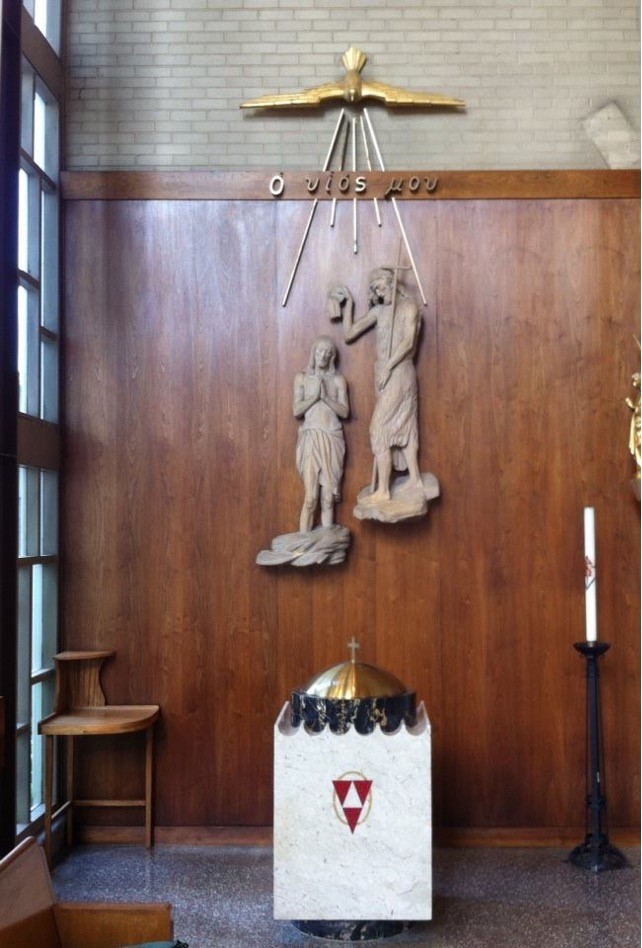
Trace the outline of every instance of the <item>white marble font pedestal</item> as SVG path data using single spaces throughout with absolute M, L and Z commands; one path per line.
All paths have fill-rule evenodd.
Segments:
M 316 734 L 308 733 L 303 725 L 293 728 L 290 722 L 290 705 L 286 703 L 275 725 L 274 806 L 274 918 L 292 920 L 398 920 L 407 922 L 432 919 L 431 727 L 422 702 L 419 706 L 415 726 L 401 725 L 393 735 L 384 733 L 376 726 L 371 734 L 361 735 L 352 726 L 345 734 L 334 734 L 328 728 Z

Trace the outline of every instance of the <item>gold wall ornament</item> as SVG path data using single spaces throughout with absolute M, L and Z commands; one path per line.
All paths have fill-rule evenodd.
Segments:
M 636 469 L 633 481 L 633 489 L 639 502 L 640 498 L 641 460 L 641 407 L 640 403 L 641 397 L 641 374 L 637 372 L 632 375 L 631 383 L 637 391 L 637 396 L 633 398 L 627 397 L 625 402 L 631 412 L 628 448 L 635 461 Z
M 368 56 L 352 45 L 341 57 L 346 74 L 342 79 L 303 90 L 299 92 L 260 96 L 241 104 L 242 109 L 275 109 L 315 107 L 338 100 L 360 108 L 359 123 L 354 115 L 346 118 L 344 105 L 336 125 L 323 168 L 324 173 L 330 171 L 340 131 L 345 121 L 343 141 L 339 151 L 339 169 L 342 173 L 351 136 L 351 172 L 362 191 L 366 186 L 365 178 L 358 176 L 357 140 L 360 129 L 364 156 L 368 170 L 372 171 L 369 142 L 374 149 L 381 171 L 386 170 L 368 110 L 362 102 L 370 99 L 381 102 L 388 107 L 418 107 L 463 110 L 466 103 L 461 99 L 434 93 L 408 91 L 385 83 L 365 81 L 360 77 Z M 393 180 L 384 197 L 390 201 L 423 302 L 426 306 L 426 297 L 402 220 L 396 196 L 403 189 L 403 178 Z M 318 204 L 318 197 L 315 198 L 295 256 L 281 306 L 286 306 Z M 358 201 L 352 200 L 352 245 L 354 254 L 358 254 Z M 272 179 L 270 190 L 273 196 L 278 197 L 283 193 L 283 178 L 281 174 Z M 343 173 L 339 181 L 339 190 L 343 192 L 349 188 L 351 179 L 349 174 Z M 338 200 L 333 197 L 329 226 L 334 227 Z M 378 227 L 383 226 L 378 203 L 374 198 L 374 207 Z M 416 188 L 422 185 L 416 177 Z M 309 193 L 316 192 L 317 184 Z
M 364 99 L 375 99 L 390 107 L 411 107 L 465 109 L 465 102 L 461 99 L 430 92 L 416 92 L 407 90 L 381 82 L 365 81 L 361 78 L 361 73 L 367 61 L 367 55 L 352 45 L 341 58 L 346 73 L 344 77 L 334 82 L 325 83 L 296 92 L 260 96 L 242 103 L 240 107 L 244 109 L 268 109 L 317 107 L 327 102 L 342 99 L 352 105 Z

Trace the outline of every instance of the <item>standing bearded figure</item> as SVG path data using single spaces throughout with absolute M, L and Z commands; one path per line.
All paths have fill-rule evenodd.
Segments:
M 300 533 L 312 531 L 315 512 L 320 499 L 322 527 L 330 527 L 334 520 L 334 505 L 340 498 L 340 489 L 345 452 L 345 444 L 341 419 L 347 418 L 349 409 L 346 380 L 335 370 L 336 348 L 329 336 L 319 336 L 313 344 L 307 369 L 294 377 L 293 413 L 296 418 L 304 418 L 299 430 L 296 449 L 296 466 L 304 484 L 305 496 L 300 518 Z
M 369 429 L 374 465 L 372 484 L 360 493 L 354 515 L 363 518 L 373 518 L 391 522 L 426 513 L 428 500 L 439 495 L 439 485 L 432 475 L 420 473 L 418 462 L 418 404 L 417 379 L 414 361 L 422 321 L 416 303 L 398 283 L 393 268 L 381 267 L 370 273 L 368 311 L 361 317 L 354 320 L 354 301 L 349 290 L 341 284 L 330 293 L 330 318 L 342 318 L 345 340 L 350 343 L 375 326 L 376 352 L 374 375 L 376 402 Z M 393 471 L 408 471 L 407 477 L 395 484 L 392 479 Z

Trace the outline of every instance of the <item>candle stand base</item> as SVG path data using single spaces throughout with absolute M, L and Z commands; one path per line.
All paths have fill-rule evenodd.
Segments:
M 620 850 L 610 844 L 607 836 L 603 834 L 596 840 L 590 832 L 586 837 L 584 842 L 573 849 L 567 860 L 574 865 L 597 873 L 608 870 L 625 868 L 629 865 L 626 858 Z

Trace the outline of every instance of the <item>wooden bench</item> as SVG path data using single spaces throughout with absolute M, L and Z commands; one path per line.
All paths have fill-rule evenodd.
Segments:
M 167 941 L 172 939 L 173 927 L 170 903 L 63 903 L 56 901 L 44 853 L 33 837 L 28 837 L 0 862 L 0 948 L 116 948 L 153 941 Z
M 108 705 L 100 681 L 100 674 L 103 662 L 116 653 L 110 650 L 94 651 L 66 651 L 55 655 L 56 681 L 54 713 L 40 722 L 38 726 L 39 733 L 45 736 L 45 851 L 50 867 L 52 859 L 52 822 L 55 817 L 67 811 L 67 844 L 71 846 L 73 839 L 73 806 L 94 807 L 145 807 L 145 837 L 147 848 L 151 847 L 153 840 L 152 807 L 153 755 L 153 727 L 160 713 L 159 705 Z M 74 739 L 79 736 L 124 734 L 146 730 L 145 775 L 145 794 L 143 799 L 104 799 L 80 800 L 75 798 L 74 783 Z M 66 800 L 54 810 L 53 801 L 53 740 L 56 736 L 64 738 L 66 747 Z

